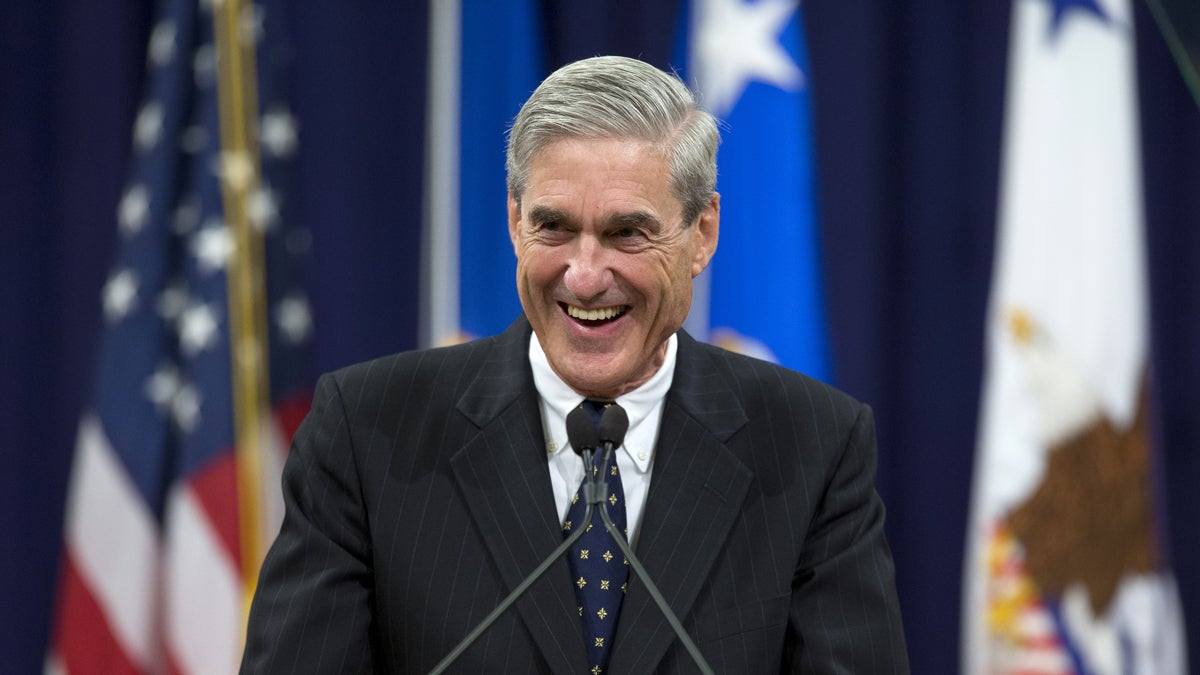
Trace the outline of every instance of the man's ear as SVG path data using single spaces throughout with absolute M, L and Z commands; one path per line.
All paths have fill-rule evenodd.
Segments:
M 521 216 L 519 199 L 509 192 L 507 200 L 508 226 L 511 241 L 513 245 L 515 254 L 517 251 L 517 241 L 520 230 L 520 222 Z
M 719 236 L 720 206 L 720 197 L 719 193 L 714 192 L 709 202 L 700 214 L 695 225 L 696 230 L 695 235 L 696 246 L 693 252 L 692 271 L 693 278 L 699 275 L 707 266 L 716 250 Z

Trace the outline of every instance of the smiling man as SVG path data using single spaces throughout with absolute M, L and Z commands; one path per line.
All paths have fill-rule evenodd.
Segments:
M 509 197 L 509 228 L 518 260 L 517 286 L 524 311 L 555 373 L 574 390 L 586 397 L 616 399 L 646 382 L 663 365 L 669 339 L 680 329 L 691 304 L 692 281 L 706 266 L 717 244 L 720 197 L 711 191 L 700 213 L 684 215 L 682 204 L 672 191 L 667 149 L 652 141 L 633 138 L 567 138 L 549 143 L 529 163 L 526 186 L 515 186 Z
M 243 672 L 428 672 L 582 522 L 577 493 L 588 470 L 571 450 L 565 420 L 575 408 L 622 407 L 629 429 L 604 471 L 612 513 L 702 656 L 716 673 L 907 673 L 908 667 L 890 556 L 883 532 L 884 509 L 874 488 L 875 438 L 870 408 L 801 374 L 697 342 L 680 329 L 691 305 L 692 279 L 703 271 L 717 248 L 721 200 L 715 190 L 718 128 L 679 79 L 633 59 L 602 56 L 568 65 L 544 80 L 515 119 L 508 146 L 508 228 L 518 262 L 516 282 L 524 313 L 504 334 L 464 345 L 393 355 L 322 377 L 309 415 L 296 435 L 284 474 L 285 521 L 263 567 L 248 630 Z M 452 665 L 460 672 L 601 673 L 692 672 L 697 666 L 597 518 L 565 557 L 559 560 Z

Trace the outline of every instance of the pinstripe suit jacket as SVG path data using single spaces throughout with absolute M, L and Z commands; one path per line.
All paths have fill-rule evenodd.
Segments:
M 456 347 L 405 353 L 361 364 L 320 378 L 311 411 L 296 434 L 284 473 L 285 523 L 264 564 L 250 617 L 243 673 L 360 672 L 423 673 L 428 671 L 562 540 L 547 467 L 537 397 L 527 356 L 530 325 L 522 318 L 501 335 Z M 666 401 L 637 554 L 717 673 L 907 673 L 908 667 L 889 550 L 883 534 L 884 509 L 874 489 L 875 441 L 871 409 L 803 375 L 696 342 L 681 331 L 675 377 Z M 454 672 L 585 673 L 585 650 L 567 563 L 561 560 L 455 664 Z M 610 673 L 694 672 L 695 666 L 634 574 L 619 619 Z

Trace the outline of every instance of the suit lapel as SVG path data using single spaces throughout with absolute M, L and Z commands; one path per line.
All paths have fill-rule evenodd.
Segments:
M 738 516 L 753 474 L 723 443 L 746 423 L 746 416 L 735 393 L 729 387 L 719 368 L 693 339 L 680 330 L 675 377 L 665 405 L 654 462 L 652 479 L 636 552 L 647 571 L 681 621 L 687 616 Z M 621 610 L 610 672 L 632 673 L 653 671 L 676 636 L 640 580 L 633 580 Z
M 508 590 L 513 589 L 563 540 L 547 469 L 538 399 L 527 356 L 530 327 L 523 318 L 498 337 L 487 360 L 459 402 L 459 410 L 478 426 L 481 432 L 451 457 L 450 464 L 467 506 Z M 560 558 L 516 604 L 516 609 L 553 672 L 584 672 L 586 657 L 567 562 Z

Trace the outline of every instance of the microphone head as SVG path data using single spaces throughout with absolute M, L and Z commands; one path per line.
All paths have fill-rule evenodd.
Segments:
M 576 454 L 582 456 L 583 450 L 594 450 L 599 443 L 598 435 L 590 413 L 580 407 L 576 407 L 567 415 L 566 422 L 569 443 Z
M 611 443 L 613 448 L 617 448 L 622 444 L 629 425 L 629 420 L 627 414 L 621 406 L 614 402 L 604 408 L 600 419 L 598 435 L 601 443 Z

